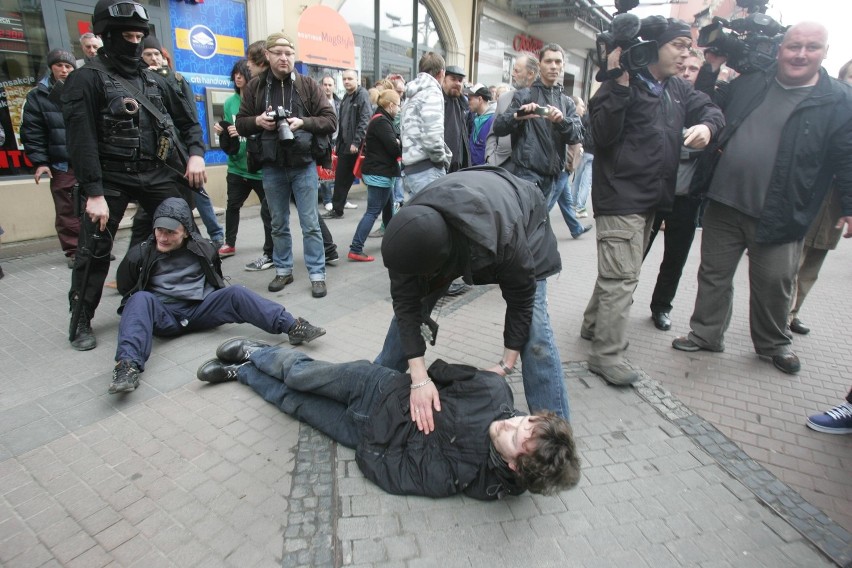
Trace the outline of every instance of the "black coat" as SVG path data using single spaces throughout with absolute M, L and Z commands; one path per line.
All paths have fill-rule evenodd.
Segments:
M 708 125 L 713 139 L 724 124 L 723 115 L 706 94 L 696 90 L 686 81 L 679 77 L 672 77 L 666 80 L 662 96 L 654 95 L 646 83 L 638 77 L 631 77 L 629 86 L 621 86 L 613 80 L 605 81 L 589 103 L 589 110 L 595 145 L 592 181 L 592 196 L 595 215 L 617 215 L 640 214 L 657 210 L 667 211 L 671 209 L 674 199 L 677 171 L 683 139 L 682 132 L 684 127 L 700 124 Z
M 350 154 L 350 144 L 359 148 L 365 136 L 368 122 L 373 113 L 368 91 L 360 86 L 351 94 L 347 93 L 341 101 L 338 114 L 339 124 L 336 145 L 338 155 L 345 154 Z
M 35 167 L 70 161 L 66 143 L 66 134 L 65 123 L 60 108 L 48 98 L 52 88 L 47 77 L 36 85 L 27 95 L 24 107 L 20 132 L 26 155 Z
M 398 160 L 401 156 L 401 147 L 399 140 L 398 133 L 394 127 L 393 120 L 385 110 L 379 107 L 375 116 L 371 119 L 366 132 L 365 156 L 362 168 L 363 174 L 384 176 L 394 178 L 400 175 Z
M 442 411 L 434 413 L 436 429 L 428 435 L 421 433 L 410 417 L 410 375 L 402 374 L 395 378 L 384 396 L 375 405 L 356 449 L 356 462 L 365 476 L 391 494 L 444 497 L 461 493 L 474 499 L 491 500 L 524 492 L 511 477 L 501 475 L 490 459 L 489 452 L 491 443 L 488 428 L 493 421 L 507 419 L 522 413 L 515 410 L 511 389 L 504 379 L 492 373 L 461 365 L 449 365 L 439 359 L 429 367 L 429 373 L 440 393 Z
M 192 229 L 192 214 L 185 200 L 178 198 L 168 198 L 159 205 L 154 217 L 155 219 L 162 210 L 168 210 L 168 216 L 181 220 L 189 235 L 185 247 L 199 258 L 199 270 L 203 271 L 207 282 L 215 289 L 224 288 L 226 284 L 221 271 L 221 261 L 216 247 L 208 240 Z M 153 234 L 145 241 L 131 248 L 121 262 L 116 273 L 118 291 L 123 297 L 118 312 L 120 314 L 129 298 L 138 291 L 146 290 L 154 265 L 164 255 L 157 250 Z
M 763 243 L 785 243 L 802 239 L 817 215 L 834 179 L 841 198 L 842 216 L 852 216 L 852 90 L 849 86 L 829 77 L 825 69 L 821 69 L 818 81 L 809 94 L 794 110 L 784 126 L 780 141 L 766 141 L 779 145 L 770 185 L 758 223 L 756 240 Z M 712 175 L 708 170 L 714 167 L 718 160 L 714 160 L 740 124 L 763 101 L 776 73 L 774 66 L 765 73 L 757 72 L 741 76 L 719 91 L 716 99 L 723 110 L 728 123 L 719 140 L 708 153 L 708 159 L 700 162 L 696 178 L 709 185 Z
M 470 284 L 498 284 L 507 305 L 504 327 L 504 347 L 520 351 L 528 340 L 537 282 L 561 271 L 561 261 L 543 195 L 535 184 L 518 178 L 499 168 L 488 166 L 478 166 L 441 177 L 411 199 L 409 205 L 424 205 L 439 211 L 454 234 L 463 238 L 454 240 L 450 258 L 455 260 L 443 269 L 440 275 L 432 280 L 416 275 L 403 275 L 389 269 L 394 312 L 398 319 L 403 350 L 407 359 L 419 357 L 425 354 L 425 344 L 420 328 L 428 314 L 423 315 L 422 300 L 461 275 Z M 393 241 L 382 245 L 410 247 L 416 252 L 416 244 Z
M 527 169 L 543 176 L 557 176 L 565 169 L 567 145 L 582 142 L 583 130 L 580 119 L 576 114 L 576 106 L 570 98 L 563 94 L 560 86 L 546 87 L 539 78 L 530 87 L 516 91 L 509 107 L 505 112 L 495 117 L 492 129 L 496 136 L 511 135 L 512 147 L 512 166 Z M 561 123 L 554 123 L 544 118 L 536 118 L 528 120 L 516 120 L 514 115 L 520 107 L 533 101 L 541 106 L 551 105 L 559 108 L 565 116 Z
M 83 191 L 88 196 L 100 196 L 104 194 L 102 181 L 103 177 L 99 156 L 98 123 L 101 111 L 105 104 L 105 75 L 90 65 L 85 65 L 70 74 L 65 83 L 62 94 L 63 114 L 67 130 L 66 136 L 70 143 L 68 147 L 72 166 Z M 139 68 L 133 77 L 124 77 L 141 91 L 144 79 L 154 81 L 162 99 L 162 103 L 173 121 L 181 141 L 187 149 L 189 156 L 204 156 L 206 148 L 201 127 L 194 115 L 194 101 L 189 101 L 163 77 L 151 71 Z M 95 59 L 112 72 L 114 65 L 110 59 L 99 53 Z M 142 132 L 141 136 L 157 136 L 152 132 Z M 140 106 L 139 112 L 148 116 L 149 112 Z M 156 122 L 151 116 L 145 124 Z M 122 74 L 116 69 L 115 75 Z

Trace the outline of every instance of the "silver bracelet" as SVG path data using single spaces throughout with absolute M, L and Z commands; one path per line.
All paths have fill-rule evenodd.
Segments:
M 514 372 L 514 368 L 509 366 L 501 359 L 499 363 L 498 364 L 505 374 L 506 375 L 510 375 Z
M 411 385 L 411 390 L 415 390 L 423 387 L 432 382 L 432 378 L 426 378 L 428 379 L 420 383 L 414 384 Z

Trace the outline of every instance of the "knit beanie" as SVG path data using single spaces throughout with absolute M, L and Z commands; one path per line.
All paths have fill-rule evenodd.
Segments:
M 676 38 L 681 37 L 691 38 L 691 28 L 686 22 L 676 19 L 668 18 L 668 27 L 656 38 L 649 38 L 652 39 L 656 39 L 659 48 Z
M 142 42 L 143 50 L 148 49 L 157 49 L 162 55 L 162 47 L 160 42 L 154 35 L 149 35 L 144 38 Z
M 48 67 L 58 63 L 68 63 L 76 70 L 76 60 L 70 52 L 60 49 L 53 49 L 47 55 L 47 63 Z

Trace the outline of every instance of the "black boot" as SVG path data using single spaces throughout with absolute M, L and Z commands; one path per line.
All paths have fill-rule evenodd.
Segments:
M 237 371 L 241 365 L 229 365 L 217 359 L 212 359 L 202 364 L 197 371 L 197 378 L 202 381 L 212 383 L 219 383 L 237 380 Z
M 217 349 L 216 354 L 216 358 L 225 363 L 242 363 L 248 361 L 250 354 L 260 348 L 269 347 L 269 344 L 262 342 L 246 338 L 232 338 L 221 344 Z
M 84 306 L 79 318 L 74 338 L 71 342 L 72 348 L 79 351 L 85 351 L 93 349 L 98 345 L 91 326 L 91 322 L 92 316 L 88 308 Z

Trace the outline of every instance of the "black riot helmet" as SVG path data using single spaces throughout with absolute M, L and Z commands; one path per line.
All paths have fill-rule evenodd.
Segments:
M 95 7 L 92 18 L 93 32 L 97 35 L 102 35 L 110 30 L 137 31 L 149 34 L 148 13 L 144 6 L 130 0 L 99 0 Z

